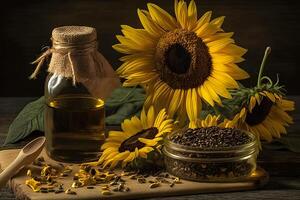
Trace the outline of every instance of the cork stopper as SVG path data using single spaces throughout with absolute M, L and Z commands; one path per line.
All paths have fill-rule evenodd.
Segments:
M 95 41 L 97 40 L 97 36 L 96 29 L 91 27 L 81 26 L 61 26 L 63 27 L 58 27 L 53 30 L 52 33 L 52 39 L 54 43 L 58 43 L 77 44 L 81 44 L 90 42 Z

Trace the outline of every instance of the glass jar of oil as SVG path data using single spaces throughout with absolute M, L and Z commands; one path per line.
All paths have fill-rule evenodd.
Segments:
M 104 100 L 103 96 L 107 94 L 107 90 L 111 90 L 114 81 L 100 81 L 106 78 L 102 74 L 109 75 L 108 71 L 104 69 L 97 51 L 97 40 L 95 28 L 76 26 L 67 26 L 54 29 L 52 33 L 52 46 L 49 52 L 52 55 L 48 69 L 49 73 L 46 79 L 45 88 L 46 107 L 45 120 L 46 150 L 48 155 L 52 158 L 59 161 L 81 163 L 96 160 L 101 156 L 101 146 L 105 139 L 105 121 Z M 106 91 L 106 94 L 102 93 Z

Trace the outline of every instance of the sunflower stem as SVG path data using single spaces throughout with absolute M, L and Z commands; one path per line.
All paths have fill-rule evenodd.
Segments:
M 268 46 L 265 51 L 264 55 L 260 68 L 258 76 L 257 85 L 259 88 L 261 85 L 262 76 L 264 69 L 266 60 L 268 56 L 271 52 L 271 47 Z

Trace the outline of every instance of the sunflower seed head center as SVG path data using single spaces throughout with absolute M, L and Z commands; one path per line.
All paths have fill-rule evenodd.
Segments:
M 165 82 L 174 89 L 185 89 L 194 88 L 202 85 L 209 75 L 210 75 L 212 67 L 212 62 L 211 57 L 209 53 L 208 48 L 204 42 L 193 32 L 188 31 L 181 29 L 176 29 L 165 34 L 161 37 L 157 45 L 155 55 L 156 69 L 159 71 L 161 80 Z
M 131 152 L 133 152 L 137 146 L 138 150 L 146 145 L 138 140 L 139 138 L 154 139 L 156 134 L 158 133 L 158 129 L 155 127 L 150 127 L 152 128 L 145 129 L 141 131 L 140 131 L 128 138 L 124 141 L 122 143 L 119 148 L 119 151 L 122 152 L 126 151 L 127 150 Z

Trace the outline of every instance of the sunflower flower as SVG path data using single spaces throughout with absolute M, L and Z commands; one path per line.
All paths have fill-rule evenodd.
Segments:
M 195 121 L 199 117 L 202 107 L 202 100 L 212 106 L 216 104 L 222 104 L 221 97 L 228 98 L 232 98 L 227 89 L 232 88 L 238 88 L 237 80 L 248 78 L 248 74 L 236 65 L 244 60 L 242 57 L 247 50 L 241 47 L 237 46 L 232 38 L 233 32 L 226 33 L 221 27 L 224 20 L 224 16 L 211 20 L 212 11 L 205 13 L 202 17 L 198 18 L 196 3 L 192 0 L 189 4 L 182 0 L 179 1 L 175 0 L 175 18 L 157 5 L 151 3 L 147 3 L 148 11 L 138 9 L 138 15 L 143 27 L 142 29 L 138 29 L 125 25 L 121 26 L 123 35 L 118 35 L 117 38 L 120 43 L 113 46 L 114 49 L 126 55 L 119 59 L 124 63 L 118 68 L 117 73 L 127 80 L 122 84 L 125 86 L 132 86 L 141 85 L 146 89 L 147 95 L 145 106 L 153 105 L 157 108 L 165 108 L 170 117 L 177 117 L 180 122 L 184 122 L 187 118 L 191 121 Z
M 295 106 L 293 101 L 288 100 L 283 97 L 282 86 L 279 85 L 279 80 L 274 84 L 270 78 L 266 76 L 262 76 L 263 70 L 265 65 L 266 57 L 270 54 L 271 48 L 267 47 L 260 69 L 258 77 L 258 81 L 256 86 L 252 88 L 242 88 L 238 90 L 232 92 L 235 99 L 240 99 L 241 105 L 242 105 L 240 111 L 233 116 L 232 120 L 228 120 L 228 124 L 229 124 L 238 128 L 252 132 L 256 134 L 260 139 L 265 140 L 269 142 L 274 138 L 279 138 L 282 134 L 286 134 L 286 127 L 290 124 L 294 122 L 291 116 L 289 116 L 288 112 L 294 110 Z M 263 83 L 262 80 L 267 80 L 267 83 Z
M 110 168 L 115 168 L 119 163 L 123 167 L 127 166 L 129 163 L 133 163 L 137 158 L 142 158 L 146 159 L 149 153 L 159 149 L 161 145 L 163 139 L 166 134 L 172 131 L 173 127 L 173 120 L 168 118 L 168 117 L 164 108 L 160 112 L 156 113 L 153 106 L 151 106 L 147 113 L 143 108 L 140 119 L 135 116 L 130 119 L 126 119 L 121 125 L 122 131 L 110 131 L 108 137 L 105 142 L 102 146 L 103 153 L 98 162 L 92 164 L 102 165 L 105 167 L 110 166 Z

